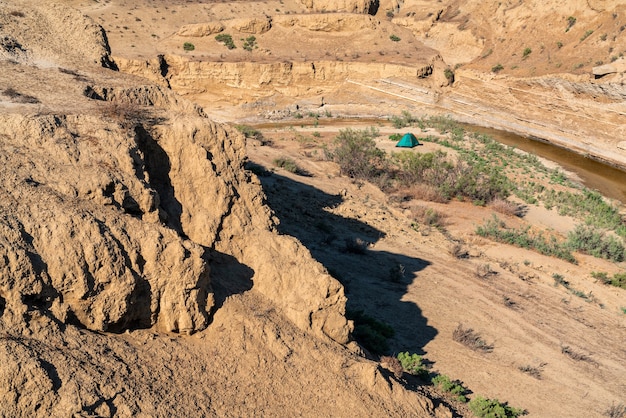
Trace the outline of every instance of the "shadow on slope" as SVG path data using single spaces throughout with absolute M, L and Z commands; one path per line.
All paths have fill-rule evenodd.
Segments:
M 358 316 L 361 311 L 367 316 L 391 325 L 395 335 L 382 352 L 395 353 L 402 351 L 424 354 L 423 347 L 437 335 L 437 330 L 428 325 L 418 305 L 401 300 L 413 276 L 430 264 L 425 260 L 368 248 L 384 236 L 384 232 L 357 220 L 343 217 L 329 212 L 324 209 L 336 207 L 342 203 L 343 197 L 336 195 L 330 195 L 313 187 L 276 174 L 260 177 L 269 205 L 280 220 L 279 231 L 297 238 L 306 246 L 316 260 L 323 264 L 331 274 L 343 284 L 348 298 L 347 310 Z

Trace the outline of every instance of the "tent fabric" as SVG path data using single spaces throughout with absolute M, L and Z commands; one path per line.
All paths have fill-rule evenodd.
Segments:
M 415 146 L 419 145 L 419 143 L 416 137 L 411 133 L 406 133 L 402 138 L 396 145 L 396 147 L 407 147 L 411 148 Z

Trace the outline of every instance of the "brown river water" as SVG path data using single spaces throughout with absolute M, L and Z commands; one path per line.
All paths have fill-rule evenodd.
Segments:
M 626 205 L 626 172 L 614 167 L 584 156 L 550 144 L 546 142 L 527 138 L 507 132 L 474 126 L 463 126 L 467 130 L 487 134 L 501 143 L 512 146 L 545 159 L 555 162 L 565 170 L 576 174 L 587 188 L 596 190 L 605 196 L 619 201 Z

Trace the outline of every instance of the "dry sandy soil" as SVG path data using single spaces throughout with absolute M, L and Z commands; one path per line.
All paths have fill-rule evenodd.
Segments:
M 181 284 L 180 288 L 208 291 L 204 306 L 198 296 L 172 303 L 163 279 L 149 282 L 166 310 L 154 310 L 143 325 L 115 335 L 68 313 L 92 296 L 75 297 L 72 285 L 55 286 L 62 301 L 23 299 L 23 312 L 9 303 L 10 279 L 0 286 L 2 355 L 12 367 L 0 372 L 2 415 L 115 416 L 472 416 L 467 408 L 412 377 L 397 379 L 370 354 L 341 338 L 348 333 L 342 309 L 361 310 L 395 328 L 390 351 L 423 354 L 431 370 L 460 380 L 473 394 L 503 400 L 535 417 L 601 417 L 610 406 L 626 402 L 626 292 L 593 280 L 591 271 L 622 272 L 626 266 L 578 254 L 578 265 L 478 237 L 474 229 L 492 216 L 493 210 L 466 202 L 434 203 L 416 199 L 399 201 L 374 186 L 341 176 L 337 165 L 321 156 L 340 128 L 376 125 L 381 134 L 376 143 L 387 152 L 394 152 L 390 124 L 374 122 L 405 110 L 415 113 L 451 113 L 458 119 L 540 137 L 625 167 L 626 151 L 618 145 L 625 135 L 624 66 L 626 9 L 619 1 L 538 2 L 382 1 L 373 16 L 370 3 L 319 1 L 70 1 L 64 1 L 104 27 L 119 74 L 82 63 L 99 57 L 99 50 L 77 51 L 57 38 L 49 54 L 41 37 L 32 41 L 37 60 L 19 56 L 19 65 L 3 56 L 3 84 L 16 83 L 41 102 L 35 105 L 2 100 L 4 127 L 22 128 L 10 115 L 33 119 L 45 127 L 33 135 L 38 156 L 8 165 L 4 189 L 12 191 L 15 176 L 22 199 L 43 212 L 45 204 L 25 193 L 66 170 L 89 187 L 51 186 L 50 198 L 59 219 L 79 206 L 81 220 L 92 216 L 114 224 L 107 236 L 128 228 L 128 241 L 159 232 L 184 257 L 167 265 L 171 274 L 193 279 L 210 263 L 211 285 Z M 149 171 L 137 181 L 133 166 L 118 176 L 145 212 L 142 224 L 123 217 L 125 194 L 94 196 L 108 187 L 101 173 L 123 169 L 126 143 L 133 137 L 83 94 L 87 84 L 99 87 L 99 95 L 136 100 L 163 109 L 154 123 L 159 152 L 174 161 L 165 174 Z M 13 223 L 11 204 L 2 206 L 6 237 L 18 226 L 29 231 L 16 238 L 29 261 L 46 237 L 34 214 Z M 528 225 L 565 236 L 576 221 L 531 205 L 523 217 L 504 217 L 509 225 Z M 257 124 L 270 144 L 250 140 L 244 148 L 234 129 L 196 119 L 206 117 L 220 122 Z M 475 329 L 494 349 L 477 353 L 451 338 L 458 325 Z M 350 125 L 340 122 L 305 128 L 296 113 L 360 117 Z M 425 206 L 445 216 L 442 230 L 416 223 L 414 211 Z M 114 158 L 100 161 L 94 173 L 84 168 L 98 154 L 74 143 L 108 145 Z M 8 128 L 4 162 L 26 155 Z M 275 167 L 275 158 L 290 157 L 309 174 L 302 176 Z M 246 152 L 250 161 L 273 172 L 257 179 L 241 170 Z M 49 179 L 37 159 L 55 155 L 65 158 Z M 358 238 L 370 244 L 362 255 L 345 252 L 345 241 Z M 7 15 L 5 25 L 25 38 L 32 27 L 20 27 L 20 15 Z M 157 190 L 169 217 L 139 199 Z M 612 62 L 619 70 L 595 81 L 590 68 Z M 217 227 L 201 225 L 207 206 L 224 223 Z M 214 40 L 218 32 L 230 33 L 238 48 L 231 50 Z M 554 281 L 558 273 L 575 289 L 594 298 L 582 299 Z M 45 117 L 87 114 L 86 120 L 59 122 Z M 173 221 L 166 195 L 184 207 Z M 27 13 L 30 2 L 3 4 L 5 13 L 14 6 Z M 243 41 L 253 34 L 258 48 L 243 50 Z M 452 248 L 459 243 L 468 256 L 455 258 Z M 403 278 L 391 280 L 390 270 L 402 266 Z M 536 377 L 519 370 L 527 365 L 541 372 Z M 445 77 L 444 69 L 455 70 L 454 84 Z M 431 151 L 437 145 L 427 144 L 411 152 Z M 202 111 L 172 93 L 169 89 L 202 107 Z M 497 74 L 489 70 L 500 62 L 505 67 Z M 546 28 L 546 15 L 560 24 Z M 194 51 L 184 51 L 184 42 L 194 43 Z M 567 32 L 568 16 L 578 17 Z
M 599 285 L 589 274 L 593 271 L 623 271 L 623 266 L 580 255 L 580 265 L 574 265 L 530 251 L 491 242 L 475 235 L 475 228 L 496 213 L 492 209 L 477 207 L 468 202 L 433 203 L 420 200 L 397 203 L 371 185 L 357 184 L 339 175 L 336 164 L 324 160 L 322 146 L 331 142 L 339 127 L 320 126 L 300 132 L 286 127 L 264 130 L 265 137 L 272 140 L 272 146 L 253 145 L 249 150 L 251 160 L 273 171 L 271 176 L 262 178 L 269 203 L 281 220 L 281 230 L 298 238 L 311 250 L 312 254 L 340 279 L 346 288 L 349 309 L 366 311 L 393 326 L 397 333 L 392 342 L 393 352 L 408 351 L 424 354 L 435 370 L 461 380 L 475 393 L 497 398 L 526 408 L 531 416 L 602 416 L 606 406 L 620 401 L 625 372 L 623 368 L 625 320 L 620 308 L 624 302 L 624 290 Z M 575 221 L 531 204 L 523 219 L 504 217 L 508 225 L 531 224 L 539 228 L 565 233 L 573 227 Z M 495 348 L 489 353 L 477 353 L 454 341 L 451 334 L 459 324 L 477 330 Z M 420 225 L 418 229 L 413 228 L 412 206 L 432 208 L 444 215 L 445 233 Z M 591 303 L 573 295 L 561 286 L 555 286 L 554 274 L 561 274 L 576 287 L 592 293 L 598 299 Z M 298 176 L 276 167 L 275 158 L 291 158 L 311 176 Z M 345 254 L 345 240 L 359 238 L 371 244 L 365 255 Z M 380 129 L 379 147 L 393 153 L 394 142 L 387 139 L 388 134 L 400 132 L 385 124 Z M 561 352 L 564 345 L 589 355 L 590 361 L 575 361 Z M 405 268 L 405 276 L 399 283 L 390 278 L 390 270 L 399 264 Z M 458 260 L 450 250 L 459 241 L 470 255 Z M 541 369 L 541 378 L 534 378 L 518 369 L 527 365 Z M 478 272 L 488 264 L 495 274 L 482 278 Z M 413 152 L 432 152 L 435 144 L 416 147 Z M 311 136 L 312 130 L 320 133 L 320 137 Z

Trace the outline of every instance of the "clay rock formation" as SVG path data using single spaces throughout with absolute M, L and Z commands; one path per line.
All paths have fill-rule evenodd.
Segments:
M 80 65 L 86 76 L 67 69 L 46 72 L 49 86 L 62 86 L 72 74 L 75 86 L 56 91 L 34 103 L 0 115 L 2 146 L 0 225 L 2 326 L 27 332 L 32 311 L 60 321 L 100 331 L 121 331 L 128 328 L 155 326 L 164 331 L 191 333 L 206 328 L 215 302 L 210 277 L 221 275 L 223 294 L 254 288 L 274 302 L 302 329 L 344 343 L 348 341 L 349 325 L 344 316 L 345 300 L 342 289 L 294 238 L 278 236 L 258 180 L 245 170 L 245 139 L 238 132 L 207 120 L 202 110 L 161 87 L 141 84 L 93 65 L 108 62 L 108 49 L 104 35 L 93 23 L 80 26 L 94 46 Z M 60 57 L 61 47 L 42 48 L 35 34 L 17 33 L 21 46 L 29 58 L 21 72 L 35 78 L 43 75 L 37 64 L 45 57 L 54 63 L 78 61 L 79 56 Z M 63 8 L 32 7 L 25 15 L 63 20 Z M 70 103 L 81 103 L 84 114 L 64 113 Z M 215 274 L 210 266 L 213 262 L 218 264 Z
M 225 28 L 223 22 L 207 22 L 209 23 L 190 24 L 182 26 L 175 34 L 179 36 L 196 37 L 202 37 L 211 35 L 217 33 L 222 32 Z
M 350 32 L 362 30 L 375 30 L 379 23 L 375 18 L 371 16 L 346 13 L 333 13 L 331 14 L 318 14 L 296 15 L 278 15 L 273 18 L 273 23 L 286 27 L 298 27 L 312 31 L 331 32 Z
M 4 2 L 0 3 L 0 58 L 25 63 L 37 63 L 45 66 L 66 64 L 90 63 L 110 65 L 109 56 L 110 50 L 103 28 L 98 25 L 79 11 L 60 4 L 51 4 L 44 7 L 35 7 L 28 1 L 19 0 L 8 3 Z M 37 27 L 36 31 L 31 29 Z
M 377 11 L 380 3 L 376 0 L 301 0 L 303 5 L 312 11 L 317 12 L 343 12 L 369 14 L 374 15 Z
M 160 224 L 159 212 L 168 203 L 161 182 L 159 149 L 141 130 L 125 132 L 117 126 L 92 117 L 44 116 L 35 118 L 18 115 L 2 115 L 3 165 L 2 166 L 2 226 L 3 255 L 1 293 L 7 304 L 2 320 L 15 326 L 29 309 L 49 310 L 60 322 L 73 322 L 94 330 L 121 330 L 127 327 L 159 325 L 163 330 L 189 332 L 205 328 L 212 305 L 209 272 L 202 247 L 188 240 L 183 240 L 175 231 Z M 88 130 L 90 135 L 81 134 Z

